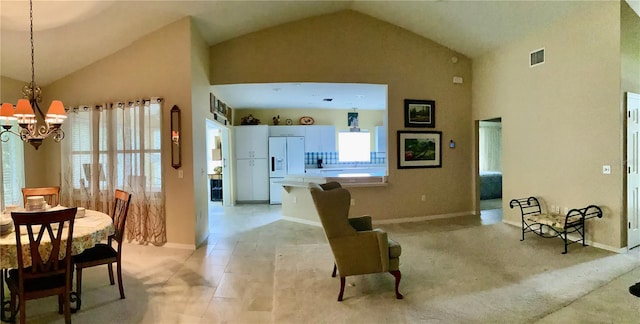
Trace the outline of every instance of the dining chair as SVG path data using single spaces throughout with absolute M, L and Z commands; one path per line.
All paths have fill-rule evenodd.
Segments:
M 108 269 L 110 284 L 115 285 L 114 281 L 112 264 L 116 263 L 117 268 L 118 282 L 121 300 L 125 298 L 122 280 L 121 259 L 123 238 L 128 211 L 132 195 L 128 192 L 117 189 L 115 191 L 115 200 L 112 215 L 115 230 L 114 234 L 108 237 L 107 243 L 99 243 L 77 255 L 73 259 L 76 271 L 76 292 L 78 297 L 77 306 L 78 311 L 81 306 L 82 269 L 107 264 Z M 117 249 L 113 247 L 113 241 L 117 241 Z
M 14 222 L 17 247 L 21 247 L 23 238 L 28 238 L 30 256 L 25 254 L 24 248 L 17 248 L 18 268 L 9 270 L 7 281 L 11 296 L 10 303 L 11 319 L 15 320 L 16 313 L 19 308 L 20 318 L 20 323 L 26 323 L 26 300 L 58 295 L 58 313 L 64 313 L 66 323 L 71 323 L 70 295 L 72 282 L 71 250 L 75 216 L 77 207 L 47 212 L 12 212 L 11 216 Z M 32 265 L 25 267 L 25 262 L 30 257 Z M 18 307 L 16 307 L 16 297 L 18 301 Z M 49 236 L 49 240 L 42 237 Z
M 60 186 L 53 186 L 51 187 L 42 187 L 22 188 L 24 206 L 28 205 L 27 204 L 27 198 L 31 196 L 44 196 L 46 203 L 53 207 L 59 205 L 59 198 Z

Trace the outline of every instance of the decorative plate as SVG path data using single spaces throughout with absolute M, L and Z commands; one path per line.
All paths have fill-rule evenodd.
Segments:
M 313 125 L 315 121 L 314 120 L 312 117 L 306 116 L 304 116 L 300 118 L 300 124 L 303 125 Z

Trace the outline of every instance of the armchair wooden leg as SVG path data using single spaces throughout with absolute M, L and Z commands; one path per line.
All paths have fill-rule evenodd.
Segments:
M 401 272 L 398 270 L 394 270 L 396 271 L 390 271 L 390 272 L 395 278 L 395 290 L 396 298 L 399 299 L 403 299 L 403 295 L 399 292 L 399 284 L 401 280 Z
M 333 271 L 332 273 L 332 277 L 336 277 L 337 267 L 338 266 L 334 263 Z
M 338 301 L 342 301 L 343 300 L 343 296 L 345 284 L 345 277 L 342 277 L 341 275 L 340 279 L 341 285 L 339 294 L 338 299 Z

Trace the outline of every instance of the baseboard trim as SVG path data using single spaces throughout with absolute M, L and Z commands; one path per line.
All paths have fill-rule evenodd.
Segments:
M 305 220 L 303 219 L 286 216 L 281 216 L 281 219 L 294 222 L 299 223 L 316 226 L 321 227 L 322 227 L 321 223 L 317 221 Z
M 400 218 L 388 219 L 376 220 L 372 220 L 372 224 L 391 224 L 400 223 L 415 222 L 431 220 L 440 219 L 451 218 L 465 216 L 475 215 L 475 211 L 467 211 L 469 212 L 464 212 L 445 214 L 425 216 L 414 217 Z
M 618 248 L 599 243 L 597 242 L 593 242 L 592 240 L 586 239 L 585 241 L 587 245 L 617 253 L 626 253 L 628 249 L 626 247 L 622 248 Z M 515 222 L 504 220 L 503 219 L 503 223 L 514 226 L 520 228 L 522 228 L 522 223 L 520 222 Z M 568 239 L 575 241 L 576 241 L 580 238 L 574 235 L 568 235 Z
M 165 243 L 162 247 L 170 248 L 183 249 L 192 250 L 196 250 L 196 246 L 193 244 L 188 244 L 170 243 Z

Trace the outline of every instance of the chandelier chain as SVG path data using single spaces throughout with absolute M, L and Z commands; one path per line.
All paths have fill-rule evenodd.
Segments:
M 30 30 L 31 52 L 31 70 L 32 68 L 31 80 L 32 94 L 35 99 L 35 79 L 34 48 L 33 26 L 33 9 L 32 0 L 29 1 L 30 7 Z

